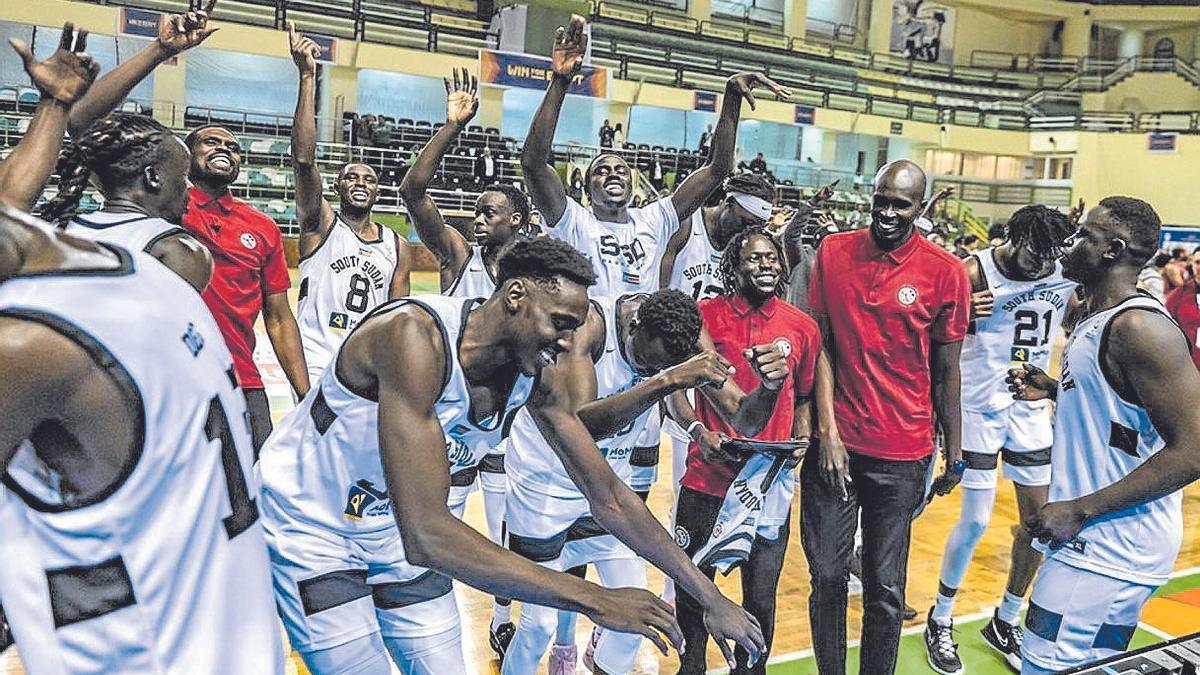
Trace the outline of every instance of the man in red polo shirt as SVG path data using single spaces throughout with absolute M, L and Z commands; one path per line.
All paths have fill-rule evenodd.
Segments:
M 1167 295 L 1165 304 L 1172 317 L 1177 321 L 1189 340 L 1192 357 L 1196 365 L 1200 369 L 1200 301 L 1200 277 L 1195 273 L 1200 272 L 1200 246 L 1193 251 L 1190 265 L 1193 273 L 1190 279 Z
M 719 353 L 734 365 L 734 381 L 747 392 L 761 385 L 754 369 L 747 364 L 747 353 L 778 348 L 786 358 L 788 376 L 776 383 L 761 382 L 764 388 L 779 388 L 773 413 L 755 439 L 769 441 L 808 437 L 811 424 L 809 409 L 816 360 L 820 351 L 820 336 L 815 320 L 780 298 L 785 288 L 783 245 L 758 224 L 734 236 L 724 250 L 718 270 L 725 293 L 699 303 L 704 326 Z M 726 456 L 719 447 L 720 438 L 740 436 L 703 397 L 698 397 L 694 414 L 679 396 L 671 400 L 672 413 L 692 437 L 676 510 L 676 540 L 692 557 L 709 543 L 727 499 L 750 499 L 730 488 L 748 460 Z M 769 482 L 782 481 L 779 500 L 761 497 L 758 519 L 746 534 L 753 536 L 742 570 L 743 607 L 758 620 L 769 652 L 773 633 L 776 591 L 789 536 L 789 518 L 795 475 L 788 467 Z M 677 616 L 688 648 L 681 656 L 681 673 L 706 673 L 705 648 L 707 638 L 701 605 L 681 590 L 676 591 Z M 750 667 L 745 653 L 738 649 L 736 673 L 765 673 L 766 655 Z M 701 571 L 713 577 L 714 567 L 701 564 Z M 733 530 L 716 536 L 734 536 Z
M 927 185 L 923 170 L 904 160 L 885 165 L 875 176 L 870 228 L 827 237 L 818 252 L 810 283 L 810 301 L 834 374 L 832 391 L 817 387 L 819 452 L 810 453 L 801 470 L 802 540 L 812 577 L 809 607 L 817 669 L 824 675 L 845 673 L 846 645 L 847 567 L 862 509 L 864 612 L 860 673 L 886 675 L 894 672 L 902 620 L 911 517 L 925 496 L 925 475 L 932 459 L 935 418 L 942 429 L 948 469 L 934 484 L 938 493 L 945 494 L 962 478 L 959 356 L 968 321 L 970 286 L 963 263 L 914 231 Z
M 267 332 L 279 362 L 297 397 L 302 398 L 310 387 L 298 326 L 286 295 L 291 284 L 279 229 L 273 219 L 232 196 L 228 186 L 239 176 L 242 148 L 232 133 L 221 127 L 210 126 L 194 130 L 186 140 L 192 155 L 189 177 L 193 185 L 189 192 L 189 205 L 183 219 L 184 227 L 212 252 L 213 276 L 202 297 L 214 316 L 233 357 L 238 378 L 247 400 L 254 446 L 257 452 L 273 428 L 263 382 L 253 358 L 255 342 L 254 325 L 261 309 Z

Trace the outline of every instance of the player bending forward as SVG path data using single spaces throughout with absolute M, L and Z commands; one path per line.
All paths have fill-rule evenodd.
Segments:
M 604 628 L 647 636 L 666 653 L 666 638 L 680 647 L 679 630 L 669 607 L 643 590 L 606 590 L 566 574 L 551 572 L 501 549 L 455 517 L 447 507 L 452 472 L 474 467 L 496 440 L 503 423 L 527 403 L 530 415 L 596 504 L 600 523 L 626 542 L 636 542 L 649 560 L 691 588 L 712 590 L 635 495 L 610 470 L 575 412 L 562 382 L 538 375 L 571 348 L 575 330 L 588 318 L 587 289 L 594 279 L 589 261 L 564 243 L 544 239 L 516 242 L 500 260 L 496 291 L 486 300 L 423 295 L 387 303 L 368 316 L 348 338 L 318 383 L 269 440 L 261 460 L 263 514 L 271 550 L 277 600 L 292 644 L 315 674 L 337 672 L 356 665 L 364 672 L 387 672 L 389 651 L 403 673 L 439 675 L 465 671 L 458 616 L 449 578 L 454 578 L 492 594 L 584 613 Z M 752 618 L 723 598 L 710 606 L 707 622 L 719 643 L 731 639 L 758 656 L 763 636 Z

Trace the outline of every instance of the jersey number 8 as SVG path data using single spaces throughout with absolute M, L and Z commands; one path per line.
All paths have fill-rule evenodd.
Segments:
M 355 273 L 350 280 L 350 290 L 346 298 L 345 302 L 346 310 L 361 313 L 367 310 L 369 300 L 370 282 L 366 277 Z

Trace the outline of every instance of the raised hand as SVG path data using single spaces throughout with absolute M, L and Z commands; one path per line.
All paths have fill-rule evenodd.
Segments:
M 79 100 L 90 87 L 98 74 L 99 65 L 85 52 L 88 30 L 75 31 L 72 22 L 64 24 L 58 49 L 45 61 L 37 62 L 28 45 L 22 40 L 10 38 L 9 43 L 23 61 L 24 68 L 43 98 L 51 99 L 68 106 Z
M 302 74 L 311 74 L 316 72 L 316 60 L 321 52 L 321 48 L 311 39 L 297 33 L 294 21 L 288 21 L 288 27 L 290 52 L 294 63 Z
M 681 388 L 688 389 L 708 385 L 722 386 L 733 371 L 732 365 L 716 351 L 705 351 L 690 358 L 686 361 L 668 369 L 665 374 Z
M 455 68 L 453 72 L 453 81 L 447 78 L 443 78 L 447 93 L 447 123 L 460 125 L 464 125 L 473 118 L 477 111 L 479 106 L 477 77 L 469 74 L 468 68 Z
M 732 641 L 743 648 L 749 656 L 749 665 L 756 663 L 766 649 L 761 629 L 756 619 L 740 607 L 718 593 L 717 599 L 712 605 L 705 607 L 704 622 L 708 632 L 714 639 L 732 670 L 736 669 L 733 649 L 728 643 Z
M 597 625 L 619 632 L 640 634 L 652 642 L 665 656 L 668 652 L 668 642 L 678 650 L 683 645 L 683 636 L 671 607 L 654 595 L 642 589 L 630 588 L 607 589 L 595 587 L 597 597 L 590 603 L 592 610 L 586 615 Z
M 834 189 L 839 183 L 841 179 L 835 179 L 834 181 L 820 188 L 810 197 L 809 202 L 814 207 L 819 205 L 829 200 L 833 195 Z
M 753 90 L 760 87 L 769 88 L 778 100 L 787 100 L 792 94 L 791 90 L 776 83 L 760 72 L 745 72 L 731 76 L 726 85 L 727 93 L 734 93 L 742 97 L 749 105 L 752 111 L 756 109 L 756 100 L 753 94 Z
M 773 343 L 755 345 L 743 352 L 744 356 L 757 373 L 764 387 L 776 391 L 782 388 L 788 374 L 787 357 L 778 344 Z
M 1005 380 L 1015 400 L 1034 401 L 1052 398 L 1057 390 L 1057 382 L 1041 369 L 1027 362 L 1022 368 L 1015 368 L 1010 370 Z
M 1086 205 L 1084 200 L 1081 196 L 1076 206 L 1072 207 L 1068 215 L 1069 219 L 1073 224 L 1077 225 L 1083 216 L 1085 212 Z
M 585 20 L 581 16 L 573 15 L 569 23 L 565 28 L 560 26 L 556 31 L 554 44 L 551 57 L 553 73 L 565 77 L 572 77 L 582 67 L 582 63 L 588 44 L 588 37 L 584 30 Z
M 171 54 L 177 54 L 200 44 L 220 28 L 208 26 L 209 18 L 218 0 L 210 0 L 204 10 L 164 16 L 159 25 L 157 40 L 164 50 Z

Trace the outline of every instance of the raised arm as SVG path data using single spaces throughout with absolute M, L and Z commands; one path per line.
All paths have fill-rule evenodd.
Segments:
M 567 574 L 549 570 L 501 548 L 451 514 L 446 506 L 450 480 L 444 434 L 433 407 L 439 392 L 428 383 L 441 381 L 445 357 L 435 328 L 407 316 L 396 325 L 394 337 L 373 349 L 372 361 L 378 374 L 379 438 L 384 469 L 407 556 L 412 563 L 428 567 L 491 594 L 585 614 L 599 625 L 622 632 L 635 632 L 647 636 L 665 652 L 666 646 L 659 633 L 667 634 L 677 646 L 682 639 L 670 608 L 646 591 L 627 589 L 607 590 Z M 413 349 L 394 349 L 397 343 Z
M 616 476 L 595 445 L 587 429 L 572 411 L 570 396 L 559 392 L 564 374 L 545 369 L 529 409 L 536 424 L 590 504 L 592 512 L 601 524 L 642 557 L 672 578 L 705 608 L 705 624 L 730 663 L 734 653 L 727 643 L 730 639 L 748 651 L 752 664 L 765 649 L 761 630 L 754 619 L 721 595 L 714 585 L 702 574 L 631 489 Z
M 1108 379 L 1125 391 L 1145 409 L 1154 428 L 1164 440 L 1164 447 L 1123 478 L 1094 493 L 1069 501 L 1048 503 L 1028 526 L 1033 536 L 1057 546 L 1071 540 L 1088 521 L 1173 493 L 1200 478 L 1200 410 L 1194 403 L 1200 399 L 1200 371 L 1193 367 L 1186 338 L 1172 321 L 1158 312 L 1137 310 L 1123 313 L 1110 323 L 1107 351 L 1101 365 Z
M 291 134 L 292 165 L 296 183 L 296 213 L 301 232 L 301 244 L 302 254 L 306 254 L 316 247 L 334 222 L 334 215 L 331 207 L 324 198 L 324 185 L 316 160 L 317 133 L 314 94 L 316 75 L 316 58 L 320 52 L 319 46 L 311 39 L 297 34 L 294 21 L 288 21 L 290 54 L 299 74 L 298 94 Z
M 68 120 L 68 111 L 91 86 L 100 67 L 85 53 L 87 36 L 86 29 L 75 33 L 71 22 L 63 26 L 59 47 L 46 61 L 37 62 L 27 44 L 17 39 L 9 39 L 10 44 L 23 61 L 25 70 L 41 96 L 28 130 L 0 168 L 0 201 L 27 212 L 34 206 L 55 166 Z
M 676 189 L 672 198 L 680 223 L 684 222 L 722 182 L 734 169 L 734 152 L 742 100 L 746 101 L 753 111 L 757 106 L 752 90 L 758 87 L 768 87 L 780 100 L 791 96 L 790 90 L 777 84 L 761 73 L 748 72 L 735 75 L 727 80 L 720 118 L 713 134 L 711 150 L 706 164 L 688 176 Z
M 813 212 L 813 208 L 805 202 L 797 206 L 791 220 L 785 227 L 782 238 L 787 265 L 790 271 L 802 257 L 802 239 L 804 231 Z
M 567 194 L 560 178 L 552 165 L 552 143 L 562 106 L 572 78 L 581 68 L 588 41 L 582 16 L 573 15 L 568 26 L 557 28 L 551 59 L 553 75 L 542 103 L 534 117 L 521 154 L 521 164 L 525 180 L 536 207 L 543 216 L 543 227 L 554 227 L 567 209 Z
M 438 260 L 442 273 L 442 291 L 446 290 L 471 253 L 469 244 L 457 230 L 447 226 L 438 208 L 426 191 L 451 145 L 474 116 L 479 106 L 477 78 L 463 68 L 453 70 L 453 81 L 443 78 L 447 93 L 447 123 L 435 133 L 408 170 L 400 186 L 400 191 L 411 220 L 422 242 Z
M 208 20 L 218 0 L 209 0 L 205 9 L 184 14 L 163 16 L 159 24 L 157 40 L 99 79 L 86 95 L 72 109 L 69 123 L 71 135 L 76 136 L 87 130 L 95 121 L 109 113 L 126 99 L 133 88 L 159 65 L 180 53 L 201 43 L 219 29 L 208 25 Z
M 665 289 L 670 288 L 670 283 L 678 253 L 682 250 L 690 233 L 690 222 L 686 224 L 681 221 L 680 225 L 671 236 L 666 245 L 659 266 L 659 289 Z

